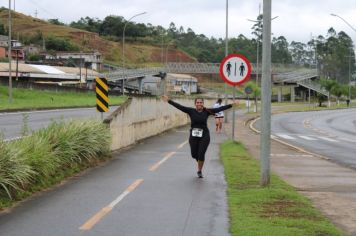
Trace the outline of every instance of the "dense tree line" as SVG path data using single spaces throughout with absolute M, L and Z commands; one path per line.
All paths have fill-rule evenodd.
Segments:
M 182 26 L 178 27 L 172 22 L 167 29 L 161 26 L 155 26 L 151 24 L 147 24 L 128 22 L 123 17 L 111 15 L 106 17 L 102 20 L 89 17 L 81 18 L 77 21 L 71 23 L 69 26 L 97 33 L 102 36 L 115 40 L 121 40 L 124 27 L 126 23 L 125 36 L 129 39 L 137 39 L 158 45 L 167 47 L 169 45 L 177 47 L 191 55 L 201 62 L 220 62 L 225 55 L 225 40 L 221 38 L 208 37 L 203 34 L 197 34 L 190 28 L 184 29 Z M 352 39 L 343 31 L 337 32 L 331 27 L 325 36 L 320 35 L 306 43 L 292 41 L 290 44 L 284 36 L 277 36 L 272 38 L 272 63 L 278 63 L 289 64 L 291 63 L 311 67 L 317 66 L 324 78 L 334 79 L 340 82 L 347 83 L 349 72 L 349 61 L 351 65 L 351 71 L 355 71 L 355 56 Z M 241 34 L 236 37 L 229 39 L 229 52 L 235 52 L 245 55 L 251 62 L 256 62 L 258 56 L 261 62 L 262 50 L 263 15 L 259 15 L 251 29 L 253 36 L 252 40 Z M 57 24 L 63 24 L 55 19 L 51 19 L 52 23 Z M 257 56 L 257 46 L 260 52 Z

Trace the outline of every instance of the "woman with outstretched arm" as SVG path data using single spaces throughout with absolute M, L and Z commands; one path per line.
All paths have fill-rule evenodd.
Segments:
M 235 102 L 235 104 L 231 104 L 219 107 L 220 108 L 210 108 L 208 109 L 204 107 L 204 102 L 203 98 L 195 98 L 195 107 L 186 107 L 179 104 L 173 101 L 167 96 L 163 94 L 162 100 L 166 102 L 175 107 L 183 112 L 188 114 L 191 120 L 191 125 L 189 141 L 191 152 L 191 156 L 197 161 L 198 169 L 197 174 L 199 178 L 203 178 L 202 170 L 204 165 L 206 151 L 210 142 L 210 137 L 209 130 L 207 125 L 207 121 L 209 116 L 219 112 L 230 108 L 234 105 L 238 105 L 238 101 Z

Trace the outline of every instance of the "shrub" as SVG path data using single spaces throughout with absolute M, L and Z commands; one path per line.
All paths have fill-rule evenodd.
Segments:
M 36 186 L 37 183 L 46 183 L 42 186 L 46 187 L 51 179 L 61 180 L 56 177 L 65 175 L 66 170 L 77 169 L 78 166 L 85 166 L 84 164 L 94 160 L 109 156 L 110 150 L 111 138 L 109 128 L 100 121 L 92 120 L 76 121 L 72 120 L 67 122 L 63 121 L 52 122 L 48 127 L 32 133 L 32 135 L 13 142 L 5 142 L 0 138 L 0 197 L 5 193 L 10 199 L 12 196 L 12 192 L 17 193 L 26 190 L 32 191 L 32 186 Z
M 29 183 L 33 177 L 35 172 L 31 169 L 30 165 L 26 162 L 21 154 L 21 151 L 17 149 L 5 142 L 1 138 L 0 143 L 0 193 L 5 191 L 9 198 L 13 198 L 11 193 L 15 190 L 19 190 Z

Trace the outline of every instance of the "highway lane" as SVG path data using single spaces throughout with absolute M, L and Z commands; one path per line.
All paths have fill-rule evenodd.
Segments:
M 24 117 L 27 116 L 28 122 L 28 128 L 33 131 L 34 131 L 47 126 L 52 120 L 56 120 L 83 119 L 88 119 L 92 118 L 97 119 L 101 119 L 101 114 L 95 110 L 97 108 L 76 108 L 72 109 L 62 109 L 50 110 L 36 111 L 20 112 L 0 113 L 0 132 L 5 139 L 10 139 L 22 136 L 22 131 L 24 124 Z M 108 116 L 112 112 L 116 110 L 119 106 L 111 106 L 109 112 L 103 114 L 104 118 Z
M 273 115 L 271 124 L 272 134 L 277 138 L 307 150 L 324 156 L 329 158 L 333 161 L 340 164 L 356 168 L 356 109 L 343 109 L 341 110 L 335 110 L 308 112 L 295 112 Z M 259 127 L 259 124 L 255 126 Z

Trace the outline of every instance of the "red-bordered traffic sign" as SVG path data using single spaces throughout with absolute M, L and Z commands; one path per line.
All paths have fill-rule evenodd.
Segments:
M 242 84 L 249 80 L 252 69 L 249 60 L 244 56 L 240 54 L 230 54 L 224 58 L 220 64 L 220 74 L 223 80 L 227 83 L 234 86 Z

